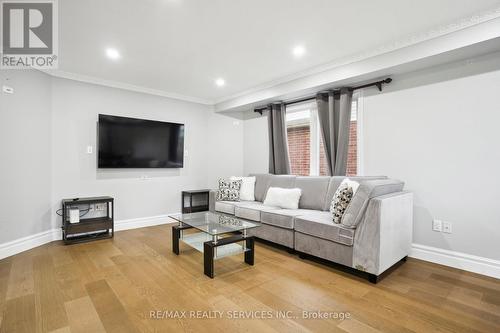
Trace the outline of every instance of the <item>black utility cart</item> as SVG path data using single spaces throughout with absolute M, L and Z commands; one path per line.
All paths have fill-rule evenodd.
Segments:
M 114 198 L 107 196 L 95 197 L 68 199 L 62 200 L 62 238 L 65 244 L 71 244 L 85 242 L 100 239 L 112 238 L 114 234 Z M 80 214 L 80 221 L 77 223 L 70 223 L 70 215 L 69 211 L 73 208 L 78 208 L 84 214 Z M 95 208 L 100 206 L 100 215 L 104 216 L 95 216 Z M 94 207 L 94 214 L 88 214 L 92 207 Z

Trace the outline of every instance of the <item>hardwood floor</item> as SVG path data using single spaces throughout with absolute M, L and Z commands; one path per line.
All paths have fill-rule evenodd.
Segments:
M 417 260 L 410 259 L 375 286 L 365 280 L 297 257 L 279 249 L 256 242 L 255 267 L 244 264 L 242 255 L 222 259 L 216 262 L 216 277 L 212 280 L 203 275 L 202 254 L 181 244 L 181 256 L 174 255 L 171 250 L 171 225 L 153 227 L 117 232 L 114 239 L 68 246 L 58 242 L 45 245 L 0 261 L 0 332 L 205 332 L 218 331 L 243 332 L 500 332 L 500 280 L 494 279 Z M 308 319 L 303 317 L 302 311 L 319 312 L 332 318 L 322 319 Z M 221 311 L 219 319 L 203 318 L 182 318 L 182 311 L 187 311 L 186 316 L 192 315 L 191 311 L 199 311 L 198 316 L 219 316 L 215 311 Z M 252 315 L 257 318 L 233 319 L 237 316 Z M 335 316 L 350 315 L 342 320 Z M 279 313 L 286 318 L 275 318 Z

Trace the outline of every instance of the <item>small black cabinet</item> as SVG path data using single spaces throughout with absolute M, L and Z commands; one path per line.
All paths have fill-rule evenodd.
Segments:
M 66 199 L 62 200 L 62 237 L 65 244 L 70 244 L 83 242 L 100 239 L 112 238 L 114 235 L 114 198 L 107 196 L 101 197 L 93 197 L 73 199 Z M 72 208 L 77 208 L 83 211 L 86 211 L 85 215 L 81 215 L 79 223 L 70 223 L 69 210 Z M 105 207 L 99 214 L 91 214 L 87 214 L 91 206 L 95 208 L 97 203 Z
M 206 189 L 201 190 L 182 191 L 182 206 L 181 204 L 183 214 L 187 213 L 191 213 L 205 211 L 209 211 L 209 194 L 210 190 Z

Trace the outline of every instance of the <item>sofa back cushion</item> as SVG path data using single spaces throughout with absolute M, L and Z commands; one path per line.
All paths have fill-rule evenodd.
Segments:
M 294 187 L 302 189 L 302 194 L 300 198 L 299 207 L 301 209 L 323 210 L 323 208 L 325 205 L 325 200 L 327 192 L 331 177 L 311 176 L 297 176 L 295 181 L 295 185 Z
M 269 174 L 250 174 L 250 176 L 255 176 L 256 178 L 254 196 L 255 194 L 255 200 L 258 201 L 263 202 L 268 189 L 270 180 L 273 175 Z
M 256 177 L 255 190 L 255 200 L 257 201 L 264 202 L 267 192 L 270 187 L 289 188 L 295 187 L 295 182 L 296 176 L 292 175 L 284 175 L 262 174 L 249 174 Z
M 297 177 L 298 176 L 292 175 L 271 175 L 270 181 L 269 183 L 269 187 L 291 188 L 295 188 L 295 181 Z
M 370 199 L 380 196 L 388 194 L 402 191 L 404 186 L 404 182 L 393 179 L 382 179 L 378 180 L 369 180 L 361 182 L 359 187 L 352 199 L 343 216 L 341 222 L 345 227 L 354 228 L 361 222 L 367 207 Z
M 328 211 L 330 207 L 334 195 L 336 191 L 344 179 L 347 178 L 360 183 L 369 180 L 387 179 L 387 176 L 354 176 L 350 177 L 344 176 L 334 176 L 330 177 L 330 181 L 322 210 L 324 211 Z

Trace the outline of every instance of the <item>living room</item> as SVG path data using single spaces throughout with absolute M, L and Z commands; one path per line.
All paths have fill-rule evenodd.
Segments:
M 2 1 L 0 131 L 2 158 L 0 178 L 0 332 L 169 332 L 173 331 L 420 332 L 498 332 L 500 328 L 500 205 L 500 178 L 495 176 L 500 166 L 498 121 L 500 77 L 500 2 L 495 0 L 383 1 L 228 1 L 171 0 L 132 2 L 113 0 L 55 1 Z

